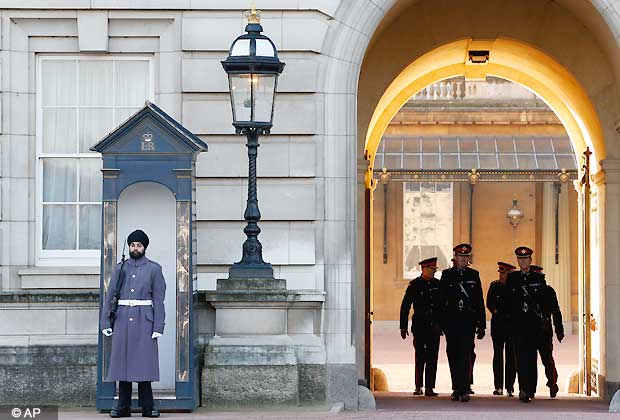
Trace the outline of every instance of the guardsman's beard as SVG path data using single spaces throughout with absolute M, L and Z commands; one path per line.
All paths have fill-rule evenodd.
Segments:
M 137 251 L 132 251 L 130 252 L 130 256 L 131 258 L 136 260 L 139 259 L 144 256 L 144 252 L 142 252 L 142 253 L 136 250 Z

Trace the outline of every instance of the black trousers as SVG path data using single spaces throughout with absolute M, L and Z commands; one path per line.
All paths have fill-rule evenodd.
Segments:
M 538 342 L 538 351 L 540 355 L 542 363 L 545 369 L 545 375 L 547 379 L 546 385 L 550 387 L 553 385 L 557 385 L 558 376 L 553 355 L 553 340 L 552 335 L 543 334 L 540 338 Z
M 494 352 L 493 357 L 493 363 L 494 383 L 495 389 L 504 389 L 514 391 L 514 384 L 516 377 L 516 364 L 513 340 L 507 331 L 494 331 L 492 334 L 493 348 Z
M 523 391 L 530 395 L 534 395 L 537 387 L 537 333 L 535 332 L 529 334 L 525 332 L 519 331 L 515 336 L 515 348 L 517 364 L 517 369 L 520 391 Z
M 138 386 L 139 406 L 144 410 L 152 410 L 154 407 L 154 403 L 152 389 L 150 381 L 146 381 L 142 382 L 138 382 Z M 118 385 L 119 395 L 119 408 L 131 408 L 132 382 L 119 381 Z
M 413 343 L 415 351 L 415 387 L 435 388 L 440 335 L 428 329 L 417 329 L 413 334 Z
M 460 395 L 466 394 L 469 390 L 471 379 L 472 356 L 474 344 L 474 326 L 466 326 L 461 324 L 448 327 L 445 332 L 447 348 L 447 353 L 452 382 L 452 388 L 454 392 Z

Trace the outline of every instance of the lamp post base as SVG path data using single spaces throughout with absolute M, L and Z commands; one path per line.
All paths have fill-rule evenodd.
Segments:
M 229 272 L 229 278 L 263 278 L 272 279 L 274 278 L 272 265 L 267 263 L 249 264 L 239 263 L 235 263 L 230 267 Z

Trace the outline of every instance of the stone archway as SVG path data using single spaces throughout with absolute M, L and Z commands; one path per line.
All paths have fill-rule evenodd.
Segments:
M 365 262 L 364 221 L 365 174 L 369 164 L 363 158 L 369 124 L 378 102 L 394 79 L 410 64 L 434 49 L 462 39 L 490 40 L 506 40 L 517 39 L 552 57 L 572 74 L 589 99 L 600 121 L 600 139 L 605 146 L 592 165 L 601 170 L 592 178 L 596 185 L 597 209 L 595 228 L 600 251 L 598 260 L 594 261 L 601 280 L 599 306 L 602 316 L 598 323 L 602 330 L 617 328 L 620 323 L 620 310 L 612 303 L 620 300 L 620 287 L 615 279 L 620 263 L 615 257 L 620 247 L 620 222 L 604 216 L 620 209 L 620 163 L 615 120 L 618 116 L 618 80 L 620 75 L 615 26 L 607 23 L 601 12 L 616 12 L 612 6 L 580 1 L 536 2 L 532 0 L 518 2 L 424 1 L 357 2 L 340 6 L 335 17 L 345 25 L 329 31 L 324 52 L 330 57 L 325 76 L 326 143 L 340 141 L 346 144 L 346 153 L 334 158 L 332 147 L 326 147 L 326 160 L 340 162 L 344 168 L 349 166 L 355 155 L 357 172 L 351 171 L 346 175 L 357 180 L 357 198 L 342 197 L 342 205 L 357 213 L 354 256 L 351 276 L 357 283 L 357 304 L 353 311 L 356 322 L 354 330 L 359 378 L 363 376 L 363 356 L 359 350 L 364 347 L 363 326 L 366 315 L 362 309 Z M 605 384 L 607 399 L 620 385 L 620 367 L 616 363 L 620 341 L 616 334 L 600 335 L 600 373 Z M 343 128 L 357 123 L 357 137 L 343 134 Z M 582 132 L 583 122 L 573 116 L 573 122 Z M 591 139 L 586 134 L 581 145 L 590 145 Z M 333 109 L 342 109 L 342 113 L 333 114 Z M 326 231 L 326 241 L 330 239 L 331 232 Z M 512 80 L 525 85 L 522 80 Z M 557 105 L 550 104 L 558 112 Z

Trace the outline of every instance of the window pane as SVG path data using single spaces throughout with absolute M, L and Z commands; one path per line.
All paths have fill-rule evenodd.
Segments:
M 78 62 L 79 76 L 79 82 L 78 99 L 80 106 L 113 106 L 112 61 L 106 60 L 83 60 Z
M 76 159 L 51 158 L 43 159 L 43 202 L 76 202 L 76 182 L 77 178 L 76 169 Z
M 537 155 L 539 153 L 552 153 L 553 151 L 551 144 L 551 139 L 548 137 L 534 137 L 534 144 Z
M 439 143 L 438 139 L 434 138 L 427 138 L 422 140 L 422 152 L 425 153 L 438 153 L 439 151 Z
M 577 167 L 574 155 L 556 155 L 557 162 L 560 169 L 576 169 Z
M 102 163 L 101 159 L 79 159 L 80 176 L 79 199 L 80 202 L 100 202 L 101 200 L 102 187 L 101 170 Z
M 42 149 L 43 153 L 76 153 L 77 149 L 76 123 L 77 113 L 76 109 L 72 108 L 49 108 L 43 110 L 42 123 Z
M 79 249 L 100 249 L 101 229 L 101 205 L 81 205 L 79 211 L 80 211 L 79 230 Z
M 441 157 L 441 168 L 444 169 L 459 169 L 459 164 L 458 155 L 456 154 L 442 154 Z
M 573 153 L 573 151 L 571 143 L 569 138 L 567 137 L 555 137 L 557 138 L 553 138 L 553 142 L 554 148 L 556 153 L 560 153 L 564 154 Z
M 495 154 L 481 154 L 479 155 L 480 165 L 480 169 L 496 169 L 498 168 L 497 159 Z
M 437 154 L 425 154 L 427 155 L 422 155 L 422 169 L 438 169 L 440 168 L 439 161 L 439 155 Z
M 514 153 L 514 145 L 512 137 L 498 137 L 496 140 L 497 145 L 498 149 L 499 152 L 503 152 Z
M 88 149 L 97 143 L 110 131 L 114 128 L 113 121 L 113 113 L 112 109 L 100 108 L 82 108 L 79 112 L 79 125 L 80 153 L 87 153 L 91 151 Z
M 272 107 L 274 103 L 275 82 L 276 78 L 275 76 L 270 76 L 266 75 L 258 76 L 254 75 L 253 90 L 254 88 L 254 121 L 267 122 L 272 122 Z
M 379 169 L 384 167 L 383 162 L 383 154 L 377 154 L 375 158 L 375 168 Z
M 415 137 L 404 137 L 403 142 L 403 151 L 407 153 L 407 152 L 412 153 L 419 153 L 420 151 L 420 144 L 421 142 L 419 138 Z
M 389 169 L 400 169 L 401 167 L 401 155 L 384 155 L 384 164 L 383 166 Z
M 42 60 L 42 106 L 73 106 L 77 105 L 76 81 L 76 74 L 77 68 L 75 60 Z
M 402 150 L 402 141 L 400 137 L 398 138 L 393 138 L 385 137 L 383 141 L 384 143 L 384 152 L 389 153 L 400 153 Z
M 458 151 L 458 143 L 456 138 L 441 138 L 440 142 L 441 148 L 442 153 L 457 153 Z
M 149 99 L 149 65 L 148 61 L 142 60 L 124 60 L 115 62 L 116 70 L 116 106 L 127 107 L 142 107 L 147 99 Z
M 67 250 L 76 248 L 76 205 L 43 205 L 43 217 L 42 248 L 48 250 Z
M 461 154 L 461 169 L 476 169 L 480 168 L 478 161 L 478 157 L 479 156 L 470 154 L 471 155 L 465 155 Z
M 505 170 L 517 169 L 516 156 L 512 154 L 501 154 L 498 156 L 499 160 L 499 169 L 507 169 Z
M 421 168 L 420 159 L 420 155 L 404 155 L 404 161 L 403 168 L 406 169 L 414 169 L 416 170 Z
M 534 152 L 531 138 L 527 137 L 528 138 L 517 138 L 515 139 L 516 149 L 518 153 L 532 153 Z
M 233 105 L 233 119 L 236 121 L 251 121 L 251 100 L 250 77 L 247 75 L 231 75 L 229 77 L 230 89 Z
M 537 157 L 538 163 L 538 168 L 541 169 L 557 169 L 555 159 L 553 155 L 541 155 L 539 154 L 535 157 Z
M 460 150 L 458 150 L 462 153 L 468 153 L 477 152 L 476 140 L 472 137 L 460 137 L 459 140 Z
M 478 149 L 480 153 L 494 153 L 496 152 L 495 145 L 495 139 L 491 137 L 486 137 L 480 138 L 479 136 L 478 141 Z
M 534 155 L 519 154 L 517 155 L 518 161 L 518 165 L 519 169 L 537 169 L 536 161 Z

